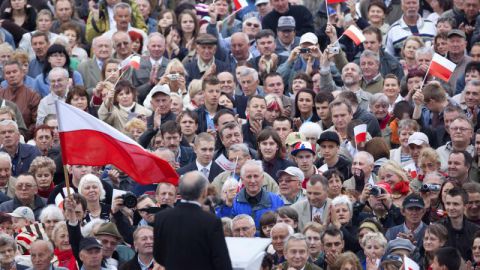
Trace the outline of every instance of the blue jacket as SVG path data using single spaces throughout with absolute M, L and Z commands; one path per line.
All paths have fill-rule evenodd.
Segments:
M 232 217 L 236 216 L 240 214 L 245 214 L 249 215 L 254 219 L 257 230 L 259 230 L 260 226 L 259 222 L 261 217 L 265 212 L 270 211 L 274 211 L 278 208 L 283 206 L 284 204 L 283 200 L 277 195 L 273 193 L 267 191 L 262 188 L 262 196 L 260 202 L 256 205 L 252 207 L 247 200 L 245 188 L 243 188 L 237 195 L 234 200 L 231 213 Z

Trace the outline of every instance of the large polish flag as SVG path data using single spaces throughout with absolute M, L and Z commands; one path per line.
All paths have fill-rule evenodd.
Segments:
M 93 166 L 103 166 L 108 164 L 112 164 L 128 175 L 137 182 L 144 185 L 162 182 L 166 182 L 178 185 L 178 175 L 168 162 L 148 152 L 134 141 L 119 131 L 102 121 L 79 109 L 60 101 L 56 101 L 56 106 L 59 128 L 58 126 L 62 153 L 63 164 L 79 164 Z
M 248 6 L 248 4 L 247 0 L 232 0 L 234 1 L 235 9 L 236 11 L 237 9 L 237 11 L 242 9 Z
M 429 70 L 429 74 L 433 76 L 441 79 L 446 82 L 448 82 L 452 74 L 456 67 L 456 64 L 444 57 L 439 54 L 435 53 L 430 64 Z
M 344 35 L 348 36 L 357 46 L 366 40 L 364 39 L 366 39 L 361 30 L 354 25 L 349 26 L 347 29 L 344 33 Z

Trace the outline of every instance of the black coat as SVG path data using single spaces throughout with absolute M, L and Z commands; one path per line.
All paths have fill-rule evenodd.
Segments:
M 232 270 L 232 265 L 228 252 L 224 235 L 221 221 L 211 213 L 206 212 L 196 205 L 189 203 L 179 203 L 175 208 L 164 210 L 157 214 L 155 218 L 154 235 L 154 259 L 167 269 L 189 269 Z
M 208 178 L 209 182 L 212 182 L 216 176 L 217 176 L 224 171 L 213 159 L 210 169 Z M 177 173 L 180 177 L 181 176 L 188 172 L 193 171 L 198 171 L 198 168 L 195 160 L 187 165 L 178 169 L 177 168 Z
M 198 118 L 198 125 L 196 133 L 198 134 L 203 132 L 207 132 L 208 127 L 207 126 L 207 119 L 206 121 L 207 113 L 208 113 L 206 108 L 205 105 L 203 105 L 197 109 L 196 109 L 195 113 L 196 111 Z M 218 105 L 217 110 L 217 112 L 223 109 L 227 109 L 227 108 L 221 105 Z
M 473 236 L 480 228 L 478 225 L 469 221 L 464 217 L 463 226 L 461 230 L 454 229 L 449 218 L 448 217 L 443 220 L 439 221 L 440 224 L 444 225 L 448 232 L 448 239 L 444 246 L 448 246 L 456 248 L 462 256 L 464 260 L 472 260 L 472 250 L 471 248 L 474 240 Z

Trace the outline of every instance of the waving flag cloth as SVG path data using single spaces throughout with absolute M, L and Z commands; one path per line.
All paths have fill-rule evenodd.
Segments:
M 364 39 L 366 39 L 361 30 L 354 25 L 351 25 L 351 26 L 347 28 L 347 30 L 342 34 L 348 36 L 357 46 L 366 40 Z
M 122 61 L 119 66 L 119 69 L 125 69 L 129 67 L 131 67 L 137 70 L 140 68 L 140 63 L 141 57 L 138 55 L 136 55 L 132 54 Z
M 55 102 L 58 119 L 60 140 L 62 152 L 63 164 L 79 164 L 93 166 L 100 166 L 111 164 L 117 167 L 137 182 L 144 185 L 162 182 L 167 182 L 176 185 L 178 184 L 178 176 L 175 171 L 168 162 L 160 158 L 145 150 L 134 141 L 119 131 L 109 125 L 85 112 L 65 103 L 60 101 Z
M 248 6 L 248 4 L 247 0 L 233 0 L 235 6 L 235 10 L 237 10 L 237 11 L 244 8 Z
M 456 64 L 452 62 L 446 58 L 436 53 L 435 53 L 430 64 L 428 73 L 433 76 L 443 80 L 443 81 L 448 82 L 452 74 L 456 67 Z
M 366 142 L 367 138 L 367 125 L 365 124 L 361 124 L 354 127 L 354 132 L 355 140 L 356 144 L 363 142 Z
M 328 5 L 333 4 L 346 2 L 348 0 L 326 0 L 326 1 Z

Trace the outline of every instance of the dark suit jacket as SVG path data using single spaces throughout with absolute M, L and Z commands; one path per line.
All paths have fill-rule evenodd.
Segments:
M 220 220 L 212 214 L 204 211 L 199 206 L 189 203 L 179 203 L 175 208 L 164 210 L 157 214 L 155 219 L 154 234 L 154 257 L 156 261 L 167 269 L 172 270 L 190 269 L 227 270 L 231 270 L 232 266 L 223 232 L 222 224 Z
M 197 109 L 196 108 L 196 112 L 198 117 L 198 121 L 197 134 L 204 132 L 206 132 L 208 128 L 206 119 L 207 111 L 205 105 L 203 105 Z M 217 112 L 222 109 L 226 109 L 227 108 L 221 105 L 218 105 Z
M 210 169 L 208 178 L 209 182 L 212 182 L 216 176 L 217 176 L 224 171 L 213 159 Z M 193 161 L 186 166 L 182 167 L 177 170 L 177 174 L 180 176 L 190 171 L 197 171 L 198 169 L 197 164 L 196 166 L 196 161 Z
M 142 57 L 140 63 L 140 68 L 136 70 L 133 70 L 132 79 L 132 84 L 136 87 L 138 95 L 138 103 L 142 105 L 144 100 L 150 91 L 154 86 L 150 84 L 150 73 L 152 69 L 152 65 L 149 57 Z M 166 67 L 168 63 L 168 58 L 163 57 L 159 68 L 157 74 L 157 78 L 160 78 L 165 73 Z
M 186 85 L 190 85 L 190 82 L 194 79 L 199 79 L 203 76 L 204 72 L 200 72 L 197 62 L 197 58 L 194 58 L 186 64 L 185 67 L 186 70 L 188 75 L 186 79 Z M 226 71 L 232 72 L 230 70 L 230 69 L 229 65 L 222 61 L 215 59 L 216 70 L 216 74 Z

